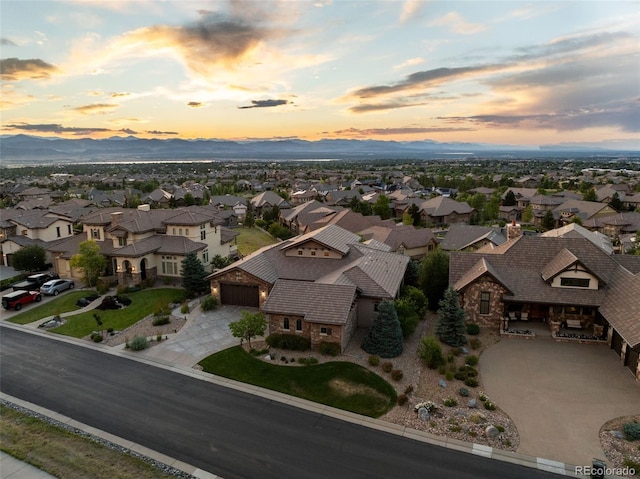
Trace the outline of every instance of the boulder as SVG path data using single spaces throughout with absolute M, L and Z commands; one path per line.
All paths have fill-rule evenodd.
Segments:
M 422 407 L 418 409 L 418 416 L 420 420 L 425 421 L 429 420 L 430 416 L 429 412 L 428 411 L 425 407 Z
M 475 398 L 468 400 L 468 407 L 471 408 L 477 408 L 477 400 Z
M 491 425 L 490 425 L 485 428 L 485 436 L 488 438 L 496 438 L 500 433 L 500 432 L 495 426 Z
M 617 439 L 624 440 L 625 438 L 624 432 L 616 430 L 613 430 L 608 433 L 613 437 Z
M 447 384 L 445 380 L 441 379 L 440 379 L 438 383 L 440 387 L 445 388 L 447 387 Z

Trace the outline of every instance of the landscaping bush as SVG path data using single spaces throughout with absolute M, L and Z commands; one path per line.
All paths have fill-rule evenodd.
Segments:
M 390 362 L 384 362 L 381 367 L 383 371 L 388 373 L 392 371 L 393 367 L 392 363 Z
M 468 365 L 462 365 L 454 375 L 454 378 L 461 381 L 465 381 L 468 378 L 473 378 L 477 377 L 478 373 L 476 369 Z
M 318 364 L 318 360 L 314 357 L 302 357 L 298 359 L 298 363 L 302 364 L 306 366 Z
M 184 314 L 188 314 L 189 312 L 189 305 L 186 303 L 184 303 L 181 307 L 181 313 Z
M 438 367 L 438 370 L 439 374 L 444 375 L 446 372 L 446 366 L 444 365 L 442 365 Z
M 492 411 L 496 409 L 496 404 L 491 401 L 488 400 L 484 402 L 484 405 L 485 409 L 490 410 Z
M 322 355 L 336 356 L 341 353 L 341 348 L 340 344 L 335 342 L 321 341 L 318 346 L 318 350 Z
M 418 349 L 418 355 L 430 369 L 436 369 L 444 363 L 444 359 L 441 346 L 437 339 L 433 336 L 427 336 L 422 339 Z
M 469 342 L 470 347 L 475 350 L 479 349 L 480 348 L 482 343 L 481 342 L 478 338 L 472 338 Z
M 267 335 L 266 342 L 270 347 L 282 349 L 304 351 L 310 349 L 311 345 L 310 339 L 304 337 L 291 334 L 281 334 L 275 333 L 268 336 Z
M 164 316 L 159 316 L 154 318 L 151 325 L 156 326 L 165 325 L 170 323 L 170 317 L 167 315 L 162 315 Z
M 395 381 L 399 381 L 403 378 L 403 374 L 402 370 L 398 369 L 393 369 L 391 372 L 391 378 Z
M 472 323 L 468 323 L 466 326 L 466 331 L 468 335 L 478 335 L 480 332 L 480 328 L 478 324 Z
M 458 405 L 457 399 L 449 397 L 444 400 L 444 405 L 448 407 L 454 407 Z
M 640 423 L 634 422 L 629 422 L 624 424 L 623 429 L 625 436 L 629 441 L 640 440 Z
M 128 344 L 130 349 L 134 351 L 139 351 L 148 348 L 148 342 L 146 337 L 144 336 L 135 336 Z
M 447 371 L 445 377 L 447 381 L 452 381 L 454 378 L 454 373 L 450 371 Z
M 408 399 L 408 397 L 404 394 L 400 394 L 398 397 L 397 401 L 398 405 L 402 406 L 403 405 L 407 403 Z
M 468 397 L 469 395 L 469 391 L 467 388 L 463 387 L 462 386 L 459 390 L 459 395 L 463 397 Z
M 472 377 L 469 377 L 463 381 L 466 386 L 473 387 L 473 388 L 478 387 L 479 384 L 476 378 Z
M 92 333 L 90 337 L 92 341 L 98 343 L 103 341 L 103 336 L 99 333 Z
M 212 310 L 216 309 L 218 305 L 218 301 L 216 297 L 214 296 L 209 295 L 204 298 L 200 304 L 202 310 L 205 311 Z
M 101 280 L 98 280 L 97 284 L 96 285 L 96 290 L 100 295 L 104 295 L 108 292 L 110 288 L 108 283 Z
M 380 361 L 380 357 L 377 355 L 371 355 L 368 357 L 368 361 L 369 365 L 374 366 L 374 367 L 379 365 Z
M 115 296 L 105 296 L 102 301 L 101 304 L 95 309 L 104 310 L 111 310 L 120 309 L 121 306 L 118 303 Z
M 479 359 L 477 356 L 473 355 L 466 356 L 465 363 L 470 366 L 474 366 L 478 364 Z
M 404 394 L 407 395 L 411 394 L 414 391 L 414 387 L 412 385 L 408 385 L 405 389 Z
M 501 433 L 505 431 L 505 428 L 503 426 L 499 425 L 495 425 L 496 429 Z

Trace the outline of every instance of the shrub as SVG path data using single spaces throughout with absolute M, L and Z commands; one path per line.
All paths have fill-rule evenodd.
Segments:
M 412 385 L 408 385 L 405 389 L 404 394 L 407 395 L 411 394 L 414 391 L 414 387 Z
M 340 344 L 335 342 L 321 341 L 318 346 L 318 350 L 322 355 L 336 356 L 341 353 L 341 348 Z
M 461 381 L 465 381 L 468 378 L 473 378 L 477 377 L 478 372 L 472 367 L 468 365 L 462 365 L 454 375 L 454 378 Z
M 189 312 L 189 305 L 186 303 L 184 303 L 181 307 L 181 313 L 184 314 L 188 314 Z
M 477 335 L 480 333 L 480 329 L 478 324 L 472 323 L 468 323 L 466 326 L 466 331 L 468 335 Z
M 399 381 L 403 378 L 403 374 L 402 370 L 398 369 L 393 369 L 391 372 L 391 378 L 395 381 Z
M 318 360 L 314 357 L 302 357 L 298 359 L 298 361 L 299 363 L 305 365 L 305 366 L 314 365 L 318 363 Z
M 482 393 L 480 393 L 478 398 L 481 402 L 485 402 L 489 400 L 489 398 L 486 394 Z
M 218 304 L 218 299 L 214 296 L 209 295 L 204 298 L 200 304 L 202 310 L 204 311 L 213 310 L 217 308 Z
M 444 400 L 444 405 L 448 407 L 454 407 L 458 405 L 457 399 L 449 397 Z
M 98 343 L 103 341 L 103 338 L 101 334 L 99 333 L 92 333 L 90 337 L 92 341 Z
M 496 429 L 501 433 L 505 432 L 505 428 L 501 425 L 495 425 Z
M 374 366 L 374 367 L 379 365 L 380 361 L 380 357 L 377 355 L 371 355 L 368 357 L 368 361 L 369 365 Z
M 159 316 L 154 318 L 151 325 L 156 326 L 165 325 L 170 323 L 170 317 L 167 315 L 162 315 L 164 316 Z
M 444 359 L 441 346 L 437 339 L 433 336 L 427 336 L 422 339 L 418 349 L 418 355 L 430 369 L 435 369 L 444 364 Z
M 118 309 L 121 307 L 120 306 L 117 302 L 115 296 L 105 296 L 99 306 L 97 306 L 97 309 L 104 310 L 113 310 Z
M 280 360 L 283 362 L 287 362 L 287 358 L 285 356 L 281 356 Z
M 445 376 L 446 380 L 448 381 L 452 381 L 454 378 L 454 373 L 450 371 L 448 371 Z
M 146 337 L 144 336 L 136 336 L 129 342 L 129 346 L 132 350 L 137 351 L 143 350 L 147 348 L 148 346 L 148 342 Z
M 457 425 L 452 425 L 454 426 L 450 426 L 450 428 L 449 428 L 451 432 L 460 432 L 462 430 L 461 426 Z
M 273 333 L 266 337 L 266 343 L 271 347 L 282 349 L 304 351 L 310 349 L 311 346 L 310 339 L 304 337 L 291 334 L 281 334 Z
M 472 338 L 469 343 L 471 348 L 475 350 L 479 349 L 480 348 L 482 343 L 481 342 L 478 338 Z
M 496 405 L 492 401 L 488 400 L 484 402 L 484 405 L 485 409 L 490 410 L 492 410 L 491 411 L 496 409 Z
M 109 333 L 113 333 L 114 332 L 114 328 L 111 328 L 111 327 L 107 329 L 108 334 Z M 59 320 L 59 317 L 58 318 Z
M 452 349 L 452 353 L 454 356 L 458 356 L 462 354 L 462 352 L 463 352 L 461 347 L 456 347 Z
M 157 334 L 156 339 L 157 342 L 161 342 L 162 340 L 162 336 L 161 334 Z
M 442 365 L 438 367 L 438 370 L 439 374 L 444 375 L 446 372 L 446 366 Z
M 383 362 L 381 368 L 382 366 L 382 370 L 387 373 L 391 372 L 393 368 L 393 366 L 391 362 Z
M 449 354 L 447 357 L 447 362 L 450 363 L 455 363 L 455 356 L 453 354 Z
M 98 280 L 96 287 L 96 291 L 101 295 L 102 295 L 106 294 L 109 290 L 109 284 L 101 280 Z
M 467 388 L 463 387 L 462 386 L 459 390 L 459 395 L 463 397 L 468 397 L 469 395 L 469 391 Z
M 479 384 L 476 378 L 472 377 L 469 377 L 463 381 L 466 386 L 472 387 L 474 388 L 478 386 Z
M 397 399 L 397 404 L 401 406 L 407 403 L 408 399 L 407 395 L 403 394 L 400 394 Z
M 474 366 L 478 364 L 479 359 L 477 356 L 473 355 L 466 356 L 465 363 L 470 366 Z
M 629 422 L 624 424 L 623 431 L 626 437 L 629 441 L 640 440 L 640 423 L 634 422 Z

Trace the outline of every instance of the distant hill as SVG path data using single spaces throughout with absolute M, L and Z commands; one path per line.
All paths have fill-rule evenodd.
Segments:
M 225 160 L 242 159 L 265 160 L 326 159 L 410 159 L 494 157 L 492 158 L 551 158 L 558 154 L 562 157 L 638 156 L 640 152 L 621 149 L 607 149 L 594 145 L 583 146 L 575 144 L 567 145 L 522 146 L 451 142 L 446 143 L 429 140 L 403 142 L 393 141 L 334 139 L 310 141 L 296 139 L 278 140 L 234 141 L 211 139 L 188 140 L 180 139 L 144 139 L 131 136 L 95 140 L 90 138 L 70 139 L 40 137 L 20 134 L 0 137 L 0 163 L 6 166 L 13 165 L 58 162 L 94 162 L 174 160 Z

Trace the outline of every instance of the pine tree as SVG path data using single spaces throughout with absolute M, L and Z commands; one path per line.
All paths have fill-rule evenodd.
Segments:
M 183 279 L 182 284 L 186 292 L 189 297 L 197 296 L 199 294 L 203 294 L 209 290 L 209 284 L 206 280 L 207 273 L 206 272 L 203 265 L 197 257 L 196 252 L 191 252 L 186 255 L 181 264 L 182 268 L 181 274 Z
M 438 320 L 436 332 L 441 341 L 453 347 L 458 347 L 466 344 L 465 310 L 460 307 L 457 291 L 450 287 L 445 291 L 444 298 L 439 302 Z
M 439 248 L 425 256 L 420 265 L 418 282 L 428 300 L 429 307 L 435 310 L 449 284 L 449 254 Z
M 378 316 L 373 322 L 367 336 L 362 344 L 362 349 L 369 354 L 377 355 L 383 358 L 391 358 L 399 356 L 403 350 L 403 335 L 401 326 L 393 302 L 385 301 L 379 304 L 378 311 Z

